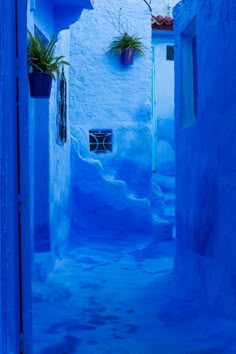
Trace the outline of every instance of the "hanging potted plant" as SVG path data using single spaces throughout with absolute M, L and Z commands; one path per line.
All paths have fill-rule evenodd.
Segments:
M 56 37 L 54 36 L 46 43 L 38 36 L 33 36 L 31 32 L 29 32 L 28 51 L 29 77 L 30 91 L 31 97 L 36 98 L 49 98 L 51 93 L 52 79 L 54 79 L 60 75 L 60 68 L 62 64 L 69 65 L 69 63 L 63 59 L 65 56 L 54 56 L 55 48 L 57 41 Z
M 111 52 L 116 54 L 120 56 L 121 62 L 121 64 L 126 65 L 132 65 L 133 63 L 135 53 L 139 54 L 140 55 L 144 55 L 144 46 L 140 38 L 135 35 L 130 35 L 126 32 L 123 32 L 119 37 L 115 37 L 115 38 L 110 45 L 108 52 Z

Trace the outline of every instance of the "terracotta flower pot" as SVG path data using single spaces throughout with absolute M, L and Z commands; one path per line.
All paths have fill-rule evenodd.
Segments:
M 29 73 L 30 93 L 31 97 L 34 98 L 49 98 L 51 93 L 52 80 L 51 76 L 45 73 L 41 72 L 32 72 L 34 73 Z

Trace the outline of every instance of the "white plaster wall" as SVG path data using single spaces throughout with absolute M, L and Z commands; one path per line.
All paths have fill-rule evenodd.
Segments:
M 151 126 L 150 122 L 151 100 L 151 14 L 146 4 L 137 0 L 127 1 L 123 0 L 119 1 L 97 0 L 94 11 L 83 11 L 79 22 L 71 27 L 71 58 L 70 87 L 71 93 L 70 98 L 71 120 L 72 135 L 79 140 L 81 154 L 85 157 L 94 157 L 102 160 L 105 165 L 109 165 L 109 169 L 116 168 L 116 160 L 128 160 L 135 164 L 134 174 L 138 174 L 140 170 L 147 170 L 151 175 Z M 134 64 L 128 67 L 120 66 L 119 57 L 106 54 L 110 44 L 115 36 L 119 35 L 117 18 L 120 11 L 121 21 L 128 33 L 138 35 L 142 40 L 145 46 L 145 55 L 135 58 Z M 89 131 L 93 128 L 104 128 L 113 130 L 114 145 L 112 154 L 104 156 L 91 155 L 89 151 Z
M 180 0 L 151 0 L 150 4 L 152 8 L 154 17 L 155 16 L 159 15 L 166 16 L 172 16 L 172 12 L 173 8 L 179 1 Z
M 58 144 L 58 129 L 57 125 L 58 107 L 58 97 L 57 82 L 54 83 L 50 101 L 49 126 L 49 150 L 50 156 L 49 171 L 50 187 L 49 185 L 50 211 L 50 228 L 52 247 L 55 253 L 60 253 L 62 250 L 68 237 L 70 224 L 70 213 L 69 209 L 70 195 L 70 180 L 71 176 L 70 167 L 70 138 L 69 93 L 69 67 L 65 65 L 64 69 L 67 82 L 67 139 L 66 143 L 62 145 Z M 56 54 L 65 56 L 65 60 L 70 61 L 70 30 L 64 30 L 59 33 L 59 39 L 56 51 Z
M 115 233 L 116 237 L 130 237 L 131 233 L 146 235 L 152 235 L 152 213 L 151 202 L 160 209 L 162 205 L 158 196 L 154 195 L 151 182 L 152 166 L 151 97 L 151 13 L 145 2 L 137 0 L 122 1 L 97 0 L 93 11 L 83 11 L 79 22 L 71 26 L 71 37 L 70 106 L 71 132 L 76 149 L 72 150 L 72 175 L 73 213 L 72 229 L 77 236 L 86 231 L 87 235 L 97 239 L 106 233 L 107 239 L 112 240 L 111 232 Z M 145 47 L 145 56 L 135 56 L 134 65 L 126 66 L 120 65 L 120 57 L 107 53 L 110 44 L 119 34 L 119 16 L 125 31 L 140 37 Z M 89 151 L 89 129 L 111 129 L 113 137 L 113 153 L 97 154 Z

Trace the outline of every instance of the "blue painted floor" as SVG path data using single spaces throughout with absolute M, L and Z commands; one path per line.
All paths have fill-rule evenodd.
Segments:
M 54 270 L 50 273 L 45 281 L 33 281 L 33 294 L 34 302 L 33 306 L 34 354 L 134 354 L 236 354 L 235 322 L 224 319 L 214 318 L 205 313 L 193 308 L 187 303 L 181 302 L 176 291 L 173 273 L 174 241 L 148 245 L 143 244 L 132 246 L 112 246 L 89 244 L 84 243 L 76 247 L 72 247 L 62 259 L 57 260 Z

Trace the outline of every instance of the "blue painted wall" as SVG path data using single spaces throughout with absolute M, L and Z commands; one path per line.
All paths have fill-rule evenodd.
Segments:
M 111 232 L 126 236 L 131 233 L 144 233 L 149 235 L 153 232 L 152 213 L 154 209 L 158 213 L 162 211 L 162 203 L 160 197 L 152 187 L 151 175 L 152 151 L 151 108 L 151 12 L 145 3 L 136 0 L 115 2 L 97 0 L 94 12 L 84 11 L 79 21 L 71 27 L 71 39 L 70 106 L 71 132 L 75 146 L 72 150 L 72 194 L 74 198 L 72 212 L 74 229 L 75 233 L 84 231 L 96 237 L 96 231 L 104 234 L 107 230 L 107 238 Z M 117 19 L 120 13 L 121 22 L 130 34 L 135 34 L 142 38 L 145 48 L 145 55 L 141 57 L 136 57 L 133 65 L 125 67 L 120 64 L 119 57 L 107 54 L 108 48 L 114 37 L 119 35 L 118 29 L 119 25 Z M 111 153 L 97 155 L 89 151 L 89 129 L 111 129 L 113 137 L 113 149 Z
M 172 16 L 172 12 L 173 8 L 179 1 L 180 0 L 161 0 L 163 1 L 157 0 L 152 0 L 151 4 L 154 16 L 160 15 L 165 16 Z
M 31 118 L 31 129 L 33 137 L 31 148 L 31 152 L 33 163 L 34 208 L 34 222 L 35 250 L 40 252 L 53 250 L 53 254 L 59 254 L 63 249 L 66 243 L 68 236 L 70 220 L 69 206 L 70 196 L 70 133 L 69 110 L 68 115 L 67 141 L 65 145 L 58 144 L 58 129 L 57 125 L 58 113 L 58 83 L 54 80 L 50 100 L 40 99 L 30 99 L 29 103 L 29 107 Z M 46 0 L 37 1 L 33 10 L 28 9 L 28 27 L 33 33 L 35 24 L 47 39 L 60 27 L 66 28 L 73 19 L 78 19 L 82 11 L 79 7 L 74 8 L 73 18 L 69 17 L 70 7 L 67 5 L 65 10 L 68 16 L 63 17 L 62 9 L 55 5 L 56 1 L 48 3 Z M 69 52 L 70 41 L 69 29 L 61 31 L 58 35 L 59 38 L 57 48 L 58 55 L 64 55 L 69 62 Z M 69 80 L 69 70 L 66 66 L 65 71 L 66 79 Z
M 65 246 L 69 235 L 70 219 L 70 188 L 71 176 L 70 151 L 71 147 L 70 138 L 70 113 L 68 108 L 69 104 L 68 98 L 69 96 L 69 67 L 65 65 L 64 70 L 67 82 L 67 141 L 62 145 L 58 143 L 58 127 L 57 123 L 58 117 L 58 91 L 55 84 L 50 103 L 49 126 L 49 153 L 50 159 L 49 178 L 50 192 L 49 190 L 50 221 L 51 245 L 53 250 L 57 255 L 61 253 Z M 65 55 L 66 60 L 70 62 L 70 55 L 69 51 L 70 45 L 70 30 L 64 30 L 59 33 L 60 39 L 58 43 L 56 53 Z
M 20 352 L 20 330 L 24 330 L 25 342 L 24 350 L 30 354 L 31 350 L 31 241 L 31 229 L 30 206 L 31 202 L 29 172 L 29 136 L 27 102 L 27 52 L 26 48 L 27 44 L 26 11 L 25 4 L 12 2 L 1 1 L 0 28 L 0 172 L 0 266 L 1 270 L 0 283 L 0 352 L 4 354 Z
M 15 22 L 11 19 L 14 19 L 16 14 L 15 6 L 10 2 L 0 1 L 1 10 L 0 17 L 1 26 L 0 27 L 0 351 L 5 354 L 19 351 L 19 317 L 18 276 L 16 262 L 18 255 L 17 194 L 17 138 L 16 115 L 16 89 L 15 85 L 16 77 L 16 73 L 15 30 Z
M 236 48 L 233 44 L 236 33 L 235 23 L 236 7 L 235 2 L 226 2 L 222 0 L 209 1 L 201 0 L 190 1 L 186 0 L 175 8 L 175 27 L 177 34 L 176 65 L 176 124 L 177 168 L 177 252 L 176 269 L 192 291 L 192 296 L 200 296 L 206 305 L 216 311 L 236 317 L 235 286 L 235 249 L 236 245 L 235 234 L 236 192 L 235 184 L 236 178 L 236 153 L 235 126 L 236 106 L 232 94 L 235 89 L 236 79 L 235 66 Z M 196 19 L 198 82 L 198 112 L 196 121 L 190 120 L 189 126 L 185 128 L 181 127 L 184 109 L 183 100 L 184 95 L 183 82 L 184 71 L 187 67 L 183 64 L 184 52 L 182 32 L 188 27 L 195 15 Z

